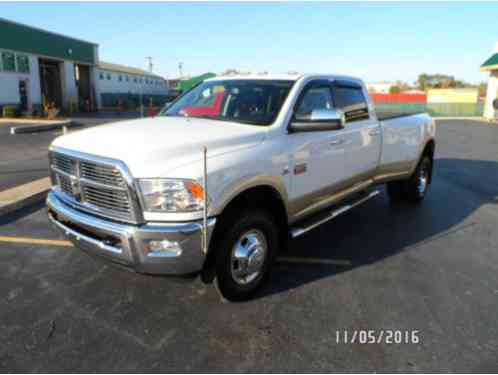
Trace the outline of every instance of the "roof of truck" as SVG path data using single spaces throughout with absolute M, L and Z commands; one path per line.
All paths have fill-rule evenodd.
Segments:
M 206 80 L 206 81 L 229 80 L 284 80 L 288 80 L 295 81 L 303 76 L 299 74 L 292 74 L 294 75 L 288 74 L 249 74 L 245 75 L 239 75 L 221 76 L 217 76 Z
M 361 82 L 360 78 L 342 75 L 328 74 L 251 74 L 249 75 L 218 76 L 205 80 L 207 81 L 230 80 L 279 80 L 296 81 L 302 78 L 310 78 L 314 77 L 318 78 L 339 79 L 346 79 Z

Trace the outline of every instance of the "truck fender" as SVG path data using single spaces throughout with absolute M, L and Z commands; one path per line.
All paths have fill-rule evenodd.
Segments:
M 281 199 L 285 207 L 286 212 L 288 213 L 288 198 L 287 189 L 284 181 L 280 177 L 268 175 L 248 175 L 240 178 L 233 182 L 223 189 L 215 201 L 216 202 L 209 213 L 215 216 L 221 214 L 228 205 L 238 196 L 244 192 L 252 188 L 265 186 L 274 189 Z

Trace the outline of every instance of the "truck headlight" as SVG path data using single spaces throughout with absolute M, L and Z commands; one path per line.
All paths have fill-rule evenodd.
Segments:
M 139 179 L 139 183 L 142 196 L 142 200 L 144 205 L 144 211 L 151 212 L 188 212 L 199 211 L 204 208 L 204 191 L 201 185 L 194 181 L 190 180 L 166 179 Z

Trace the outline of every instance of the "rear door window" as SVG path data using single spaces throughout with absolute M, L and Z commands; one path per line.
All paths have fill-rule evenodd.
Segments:
M 337 108 L 342 109 L 345 114 L 346 122 L 351 122 L 369 119 L 368 105 L 361 86 L 354 83 L 342 82 L 335 83 L 333 88 L 334 96 L 334 102 Z

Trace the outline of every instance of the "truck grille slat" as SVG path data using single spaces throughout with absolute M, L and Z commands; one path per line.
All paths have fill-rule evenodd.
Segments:
M 113 166 L 102 165 L 98 165 L 94 163 L 88 162 L 81 162 L 80 168 L 82 177 L 104 184 L 112 186 L 124 186 L 125 184 L 124 180 L 119 171 Z
M 130 209 L 129 205 L 118 202 L 114 200 L 104 199 L 97 196 L 91 194 L 85 193 L 85 197 L 86 201 L 91 202 L 89 201 L 95 202 L 99 202 L 103 205 L 110 206 L 111 208 L 114 207 L 122 209 Z
M 70 174 L 74 174 L 75 170 L 76 164 L 74 160 L 62 155 L 58 154 L 57 154 L 53 156 L 52 164 L 58 169 L 66 173 Z
M 94 212 L 99 215 L 126 221 L 131 222 L 136 222 L 135 213 L 131 199 L 131 195 L 125 179 L 117 165 L 113 165 L 107 161 L 104 163 L 86 160 L 82 158 L 70 156 L 59 152 L 52 152 L 51 157 L 51 164 L 57 186 L 77 207 Z
M 61 190 L 65 193 L 69 195 L 73 195 L 73 192 L 71 182 L 69 178 L 65 176 L 61 175 L 59 175 L 59 182 Z
M 86 195 L 87 194 L 92 194 L 99 197 L 103 197 L 111 199 L 115 199 L 119 201 L 124 202 L 127 196 L 128 195 L 124 192 L 118 191 L 114 192 L 106 190 L 99 188 L 94 188 L 87 186 L 86 185 L 83 189 Z
M 124 209 L 129 210 L 129 206 L 128 205 L 120 204 L 116 202 L 102 199 L 95 196 L 86 194 L 85 198 L 87 202 L 94 202 L 107 206 L 111 208 L 122 209 Z
M 92 196 L 96 198 L 114 201 L 118 204 L 125 204 L 124 201 L 125 203 L 126 196 L 122 197 L 103 194 L 99 194 L 99 192 L 91 191 L 86 188 L 83 189 L 85 196 Z

